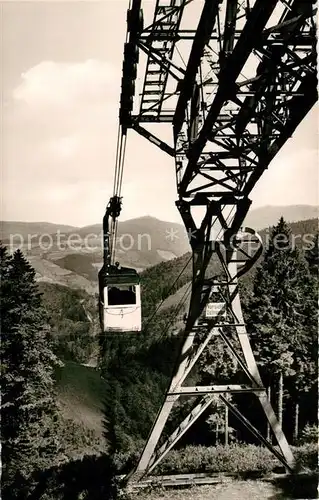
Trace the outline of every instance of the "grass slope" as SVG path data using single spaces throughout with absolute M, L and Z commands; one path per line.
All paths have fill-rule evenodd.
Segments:
M 89 278 L 76 273 L 72 269 L 68 269 L 56 264 L 52 261 L 39 256 L 30 256 L 28 259 L 30 263 L 37 273 L 36 276 L 37 281 L 51 283 L 68 287 L 74 289 L 81 289 L 92 295 L 94 295 L 97 291 L 97 284 L 89 280 L 93 275 L 95 276 L 94 268 Z
M 81 424 L 85 427 L 93 430 L 98 434 L 102 435 L 103 429 L 103 403 L 106 393 L 106 386 L 98 371 L 96 369 L 78 364 L 74 362 L 69 361 L 56 370 L 56 388 L 59 402 L 60 402 L 64 416 L 73 420 Z

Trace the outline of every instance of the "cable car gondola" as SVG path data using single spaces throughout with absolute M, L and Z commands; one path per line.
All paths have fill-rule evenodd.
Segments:
M 120 332 L 141 331 L 141 309 L 140 286 L 140 279 L 138 274 L 135 269 L 124 267 L 120 268 L 118 264 L 114 266 L 110 266 L 107 270 L 103 267 L 99 273 L 100 316 L 101 327 L 104 332 Z
M 113 219 L 113 227 L 121 209 L 121 199 L 117 196 L 113 196 L 108 204 L 105 215 L 103 219 L 104 263 L 99 273 L 99 311 L 101 327 L 103 333 L 110 332 L 134 332 L 141 331 L 141 307 L 140 278 L 136 270 L 132 268 L 121 267 L 117 261 L 114 266 L 111 262 L 112 252 L 110 246 L 109 217 Z

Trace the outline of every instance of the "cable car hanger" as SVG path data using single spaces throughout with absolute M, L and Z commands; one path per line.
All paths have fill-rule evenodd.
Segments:
M 126 145 L 126 136 L 127 128 L 119 125 L 117 143 L 113 191 L 113 195 L 110 199 L 103 218 L 103 265 L 98 275 L 99 283 L 99 311 L 101 328 L 103 333 L 141 331 L 141 308 L 140 285 L 140 278 L 135 269 L 121 266 L 119 262 L 115 262 L 115 254 L 118 224 L 118 217 L 120 216 L 122 205 L 121 191 L 122 187 L 124 164 Z

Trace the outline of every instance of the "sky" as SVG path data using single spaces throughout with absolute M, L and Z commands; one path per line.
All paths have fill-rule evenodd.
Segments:
M 1 157 L 1 220 L 42 221 L 81 226 L 97 223 L 102 219 L 107 201 L 112 196 L 123 46 L 126 28 L 127 0 L 80 1 L 30 2 L 11 0 L 0 3 L 2 32 L 1 47 L 2 140 Z M 252 192 L 253 208 L 267 205 L 318 204 L 318 116 L 316 107 L 308 115 L 268 168 Z M 164 220 L 182 222 L 174 202 L 177 198 L 174 160 L 134 132 L 129 131 L 122 195 L 123 201 L 122 220 L 148 215 Z M 153 2 L 147 0 L 146 9 L 152 8 Z

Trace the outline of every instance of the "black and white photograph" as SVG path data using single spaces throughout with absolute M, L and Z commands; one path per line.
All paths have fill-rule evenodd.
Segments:
M 1 497 L 5 500 L 311 500 L 318 499 L 318 383 L 319 231 L 318 6 L 314 0 L 1 0 L 0 5 L 1 86 L 0 341 L 1 367 Z

